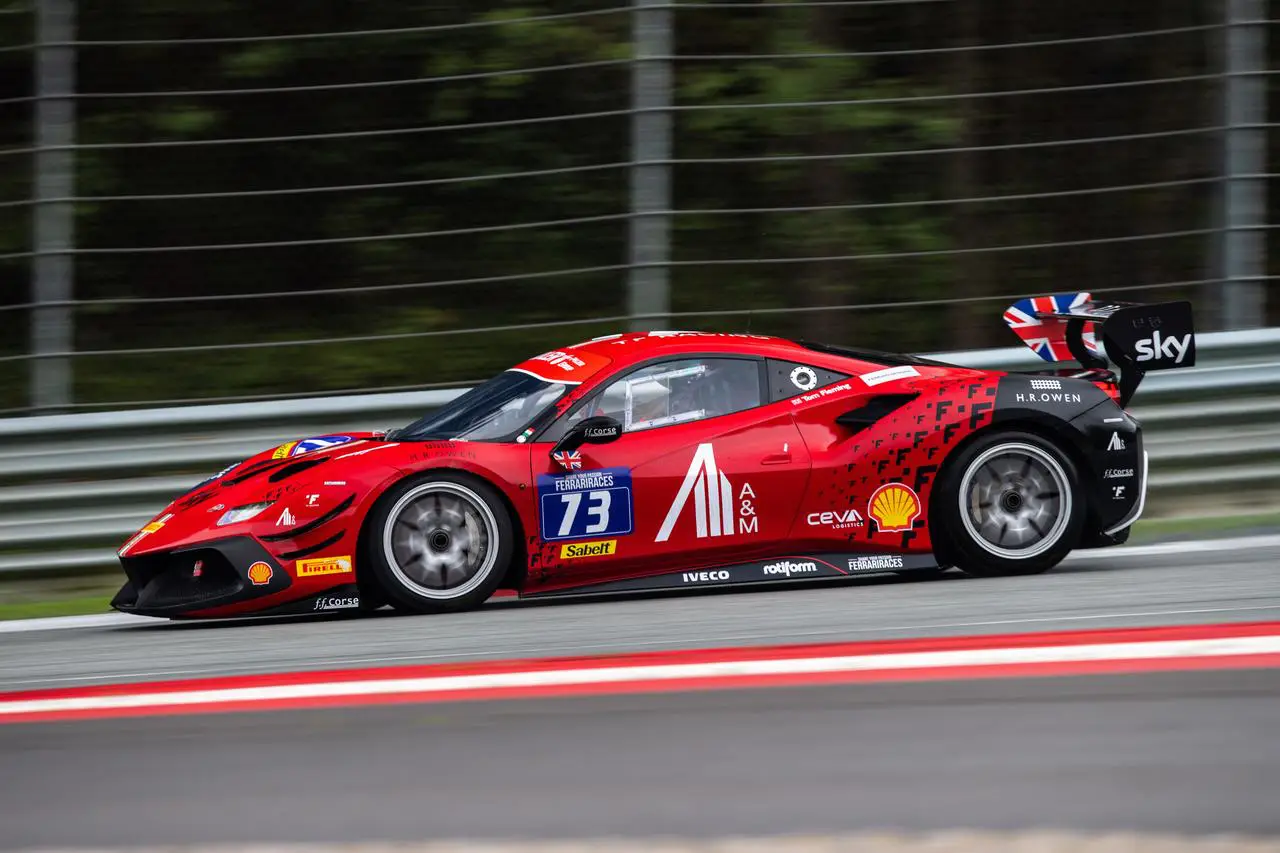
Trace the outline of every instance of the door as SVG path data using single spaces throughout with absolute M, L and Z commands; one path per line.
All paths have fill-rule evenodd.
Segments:
M 746 357 L 708 356 L 673 359 L 642 366 L 618 378 L 570 412 L 531 447 L 541 540 L 531 552 L 530 592 L 563 587 L 740 562 L 783 551 L 807 483 L 810 460 L 787 404 L 770 404 L 763 392 L 762 362 Z M 581 446 L 573 457 L 551 460 L 549 450 L 566 429 L 580 418 L 606 414 L 623 424 L 622 436 L 610 444 Z

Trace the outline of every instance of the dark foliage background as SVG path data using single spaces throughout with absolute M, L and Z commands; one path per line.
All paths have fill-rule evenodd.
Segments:
M 618 317 L 626 313 L 628 177 L 630 14 L 624 13 L 409 34 L 191 45 L 83 46 L 78 50 L 78 89 L 86 93 L 282 88 L 449 76 L 447 81 L 304 91 L 81 99 L 77 195 L 77 221 L 81 250 L 148 247 L 147 251 L 79 254 L 75 266 L 78 300 L 278 293 L 267 298 L 78 307 L 77 350 L 320 340 L 314 345 L 75 359 L 77 402 L 103 404 L 468 382 L 552 346 L 619 329 L 619 320 L 485 332 L 492 327 Z M 754 309 L 756 314 L 676 316 L 669 328 L 750 329 L 919 352 L 1011 343 L 998 317 L 1008 295 L 1079 287 L 1122 297 L 1121 287 L 1208 279 L 1220 135 L 1196 131 L 1220 125 L 1216 3 L 1179 0 L 1150 3 L 957 1 L 904 5 L 676 10 L 676 54 L 691 58 L 676 62 L 675 158 L 674 191 L 672 302 L 675 313 Z M 81 0 L 78 39 L 191 39 L 444 25 L 601 9 L 600 0 L 272 3 L 229 0 Z M 351 138 L 121 149 L 99 145 L 392 130 L 438 128 Z M 0 101 L 32 94 L 32 54 L 0 52 Z M 32 144 L 32 104 L 0 103 L 0 146 L 20 150 Z M 33 157 L 0 155 L 0 201 L 31 198 Z M 31 207 L 0 206 L 0 254 L 29 251 Z M 30 301 L 29 260 L 0 261 L 0 307 Z M 26 363 L 0 362 L 0 409 L 27 405 Z M 0 355 L 27 352 L 28 311 L 0 311 Z M 0 45 L 32 41 L 31 14 L 0 14 Z M 1130 292 L 1131 298 L 1191 296 L 1211 306 L 1212 284 Z M 153 248 L 292 241 L 303 245 L 158 251 Z M 185 199 L 174 195 L 285 189 L 299 192 Z M 1187 31 L 1157 36 L 1083 41 L 1078 39 L 1172 28 Z M 588 61 L 588 69 L 482 75 Z M 1073 90 L 971 98 L 936 96 L 1066 88 Z M 872 103 L 755 108 L 748 105 L 856 100 Z M 586 113 L 597 117 L 520 124 L 511 120 Z M 477 229 L 549 220 L 573 223 L 517 229 Z M 1183 231 L 1200 232 L 1164 239 L 1097 241 Z M 378 290 L 383 286 L 460 280 L 471 283 Z M 1055 142 L 1108 136 L 1138 137 L 1085 145 Z M 1056 40 L 1062 43 L 992 50 L 982 46 Z M 922 307 L 867 308 L 918 299 L 935 301 Z M 1157 182 L 1176 186 L 1080 193 Z M 1189 78 L 1172 84 L 1116 85 L 1163 78 Z M 493 176 L 535 170 L 552 173 L 503 180 Z M 437 127 L 481 122 L 496 125 L 458 131 Z M 377 342 L 340 338 L 419 334 Z M 441 236 L 361 239 L 441 231 Z M 799 52 L 821 58 L 757 58 Z

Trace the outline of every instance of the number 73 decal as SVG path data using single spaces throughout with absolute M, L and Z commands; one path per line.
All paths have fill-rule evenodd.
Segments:
M 552 541 L 610 535 L 623 535 L 631 533 L 633 528 L 633 508 L 630 470 L 626 468 L 607 468 L 556 475 L 540 475 L 537 480 L 541 536 L 544 541 Z

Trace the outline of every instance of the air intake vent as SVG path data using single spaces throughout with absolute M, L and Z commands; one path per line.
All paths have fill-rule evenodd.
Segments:
M 272 473 L 268 479 L 273 483 L 279 482 L 323 463 L 328 461 L 328 457 L 317 458 L 302 460 L 286 466 Z
M 846 427 L 856 432 L 866 428 L 897 409 L 917 398 L 919 394 L 892 394 L 877 396 L 860 407 L 841 414 L 835 419 L 836 423 Z
M 344 537 L 346 532 L 341 530 L 332 536 L 326 539 L 305 548 L 294 551 L 282 553 L 278 556 L 280 560 L 296 560 L 321 551 L 334 545 Z
M 224 487 L 228 487 L 242 482 L 280 465 L 285 464 L 283 460 L 265 460 L 247 468 L 237 474 L 233 477 L 224 479 L 221 482 Z

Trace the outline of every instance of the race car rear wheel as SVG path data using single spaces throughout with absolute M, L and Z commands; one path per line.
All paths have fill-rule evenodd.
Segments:
M 448 472 L 435 472 L 400 483 L 385 495 L 370 517 L 369 561 L 379 586 L 396 608 L 421 613 L 462 610 L 477 606 L 489 597 L 501 581 L 514 550 L 513 527 L 508 512 L 495 490 L 481 480 Z
M 1079 541 L 1085 518 L 1085 505 L 1072 459 L 1043 437 L 1020 431 L 1002 431 L 980 437 L 961 451 L 944 472 L 936 504 L 944 542 L 960 569 L 975 576 L 1023 575 L 1042 572 L 1056 565 Z

